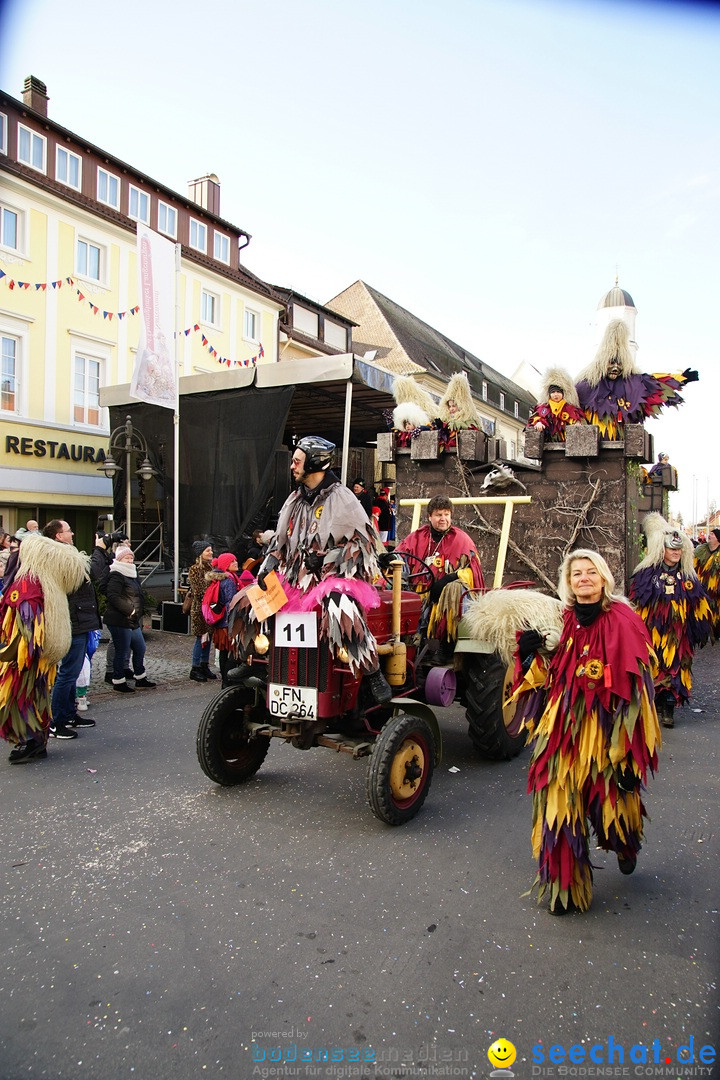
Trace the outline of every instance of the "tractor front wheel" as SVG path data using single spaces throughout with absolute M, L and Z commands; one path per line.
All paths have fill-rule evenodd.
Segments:
M 268 752 L 270 739 L 262 736 L 251 738 L 246 729 L 246 714 L 255 704 L 255 690 L 236 685 L 223 690 L 209 703 L 200 720 L 196 744 L 198 760 L 205 774 L 216 783 L 223 786 L 231 786 L 241 783 L 255 774 L 262 764 Z
M 400 825 L 414 817 L 420 809 L 428 793 L 433 775 L 436 752 L 435 739 L 430 726 L 424 718 L 400 714 L 391 718 L 383 727 L 374 744 L 366 776 L 366 791 L 369 804 L 376 817 L 390 825 Z
M 475 748 L 482 757 L 493 760 L 508 760 L 518 755 L 525 745 L 526 733 L 517 716 L 518 705 L 508 701 L 513 678 L 513 666 L 507 667 L 497 654 L 466 654 L 464 671 L 466 686 L 465 694 L 466 716 L 469 726 L 469 736 Z

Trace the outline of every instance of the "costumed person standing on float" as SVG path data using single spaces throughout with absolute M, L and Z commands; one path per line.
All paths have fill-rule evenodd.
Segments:
M 545 442 L 558 443 L 566 441 L 566 428 L 572 424 L 586 424 L 585 414 L 579 405 L 578 396 L 572 378 L 564 368 L 556 367 L 547 369 L 543 377 L 542 396 L 529 418 L 526 429 L 533 428 L 544 432 Z
M 362 677 L 375 702 L 384 703 L 391 699 L 392 691 L 380 669 L 376 641 L 367 624 L 364 610 L 380 605 L 379 593 L 372 583 L 379 577 L 378 555 L 384 554 L 378 534 L 356 497 L 330 469 L 336 445 L 318 436 L 305 436 L 298 441 L 291 460 L 291 473 L 297 485 L 281 509 L 276 530 L 258 574 L 257 584 L 265 588 L 265 577 L 276 570 L 289 601 L 282 612 L 321 610 L 320 636 L 327 639 L 334 655 L 342 654 L 356 678 Z M 233 633 L 238 633 L 245 652 L 261 626 L 252 613 L 245 589 L 239 593 Z
M 57 673 L 57 666 L 70 649 L 72 634 L 67 596 L 78 590 L 88 576 L 89 558 L 71 545 L 62 544 L 36 533 L 27 533 L 21 544 L 14 576 L 6 582 L 0 602 L 0 734 L 12 747 L 9 758 L 11 764 L 30 762 L 45 758 L 51 715 L 51 692 Z
M 671 526 L 658 512 L 645 516 L 643 527 L 647 543 L 647 554 L 633 572 L 630 584 L 629 597 L 649 631 L 652 645 L 658 659 L 658 671 L 655 677 L 655 701 L 658 717 L 664 727 L 673 727 L 675 705 L 683 706 L 689 701 L 692 684 L 691 670 L 694 651 L 705 644 L 709 638 L 711 619 L 707 595 L 693 567 L 693 547 L 689 538 Z
M 438 416 L 440 423 L 439 442 L 442 450 L 457 446 L 457 431 L 471 429 L 477 430 L 481 428 L 481 420 L 474 403 L 467 376 L 464 372 L 454 374 L 449 380 L 447 389 L 438 406 Z
M 569 553 L 561 564 L 558 591 L 563 607 L 563 634 L 549 659 L 543 650 L 544 638 L 534 629 L 519 634 L 514 697 L 527 728 L 532 751 L 528 782 L 533 807 L 532 846 L 538 865 L 538 902 L 549 893 L 549 911 L 555 915 L 587 910 L 591 905 L 593 876 L 589 852 L 589 825 L 595 832 L 600 849 L 616 853 L 621 874 L 633 873 L 643 837 L 642 818 L 646 815 L 640 793 L 649 773 L 656 770 L 661 737 L 653 701 L 655 658 L 646 627 L 625 598 L 614 594 L 615 582 L 606 561 L 594 550 L 578 549 Z
M 611 322 L 607 327 L 593 362 L 580 373 L 576 384 L 579 401 L 588 422 L 598 427 L 603 440 L 624 441 L 624 424 L 642 424 L 646 419 L 659 416 L 663 407 L 682 405 L 684 400 L 677 391 L 686 384 L 698 380 L 698 372 L 688 368 L 677 374 L 651 374 L 641 373 L 635 363 L 629 343 L 629 331 L 625 322 L 619 319 Z

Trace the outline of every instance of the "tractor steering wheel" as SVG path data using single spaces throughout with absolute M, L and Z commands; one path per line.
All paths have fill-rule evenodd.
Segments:
M 431 569 L 422 559 L 408 552 L 396 552 L 397 557 L 402 559 L 405 564 L 405 570 L 403 574 L 404 582 L 408 585 L 419 585 L 422 591 L 429 591 L 435 579 Z M 382 569 L 383 577 L 390 583 L 392 583 L 392 566 Z M 419 564 L 421 568 L 413 572 L 408 572 L 408 561 L 412 561 Z

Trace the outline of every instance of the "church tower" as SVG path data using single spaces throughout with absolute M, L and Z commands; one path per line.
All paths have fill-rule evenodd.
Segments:
M 607 326 L 612 320 L 621 319 L 628 325 L 630 344 L 633 354 L 637 353 L 637 343 L 635 339 L 635 323 L 637 311 L 630 293 L 618 286 L 618 279 L 616 275 L 615 284 L 601 299 L 597 307 L 596 324 L 596 335 L 598 345 L 601 340 Z

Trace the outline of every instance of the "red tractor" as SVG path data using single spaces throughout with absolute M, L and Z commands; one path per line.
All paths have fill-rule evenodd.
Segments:
M 319 746 L 368 760 L 365 792 L 373 813 L 387 824 L 398 825 L 416 816 L 427 796 L 435 767 L 441 760 L 442 738 L 435 710 L 460 701 L 466 709 L 470 737 L 477 751 L 485 758 L 504 761 L 519 754 L 526 737 L 515 721 L 515 706 L 507 703 L 508 666 L 490 644 L 461 635 L 452 665 L 439 665 L 418 630 L 423 606 L 421 596 L 407 588 L 423 581 L 431 571 L 420 561 L 406 555 L 395 561 L 387 574 L 393 585 L 380 589 L 380 606 L 367 613 L 368 626 L 376 638 L 384 674 L 395 694 L 389 704 L 378 705 L 342 659 L 320 638 L 318 612 L 283 616 L 281 611 L 270 622 L 269 635 L 260 634 L 238 673 L 239 683 L 220 692 L 209 704 L 201 719 L 197 736 L 198 760 L 207 776 L 220 785 L 236 785 L 252 777 L 263 764 L 272 738 L 282 739 L 300 750 Z

